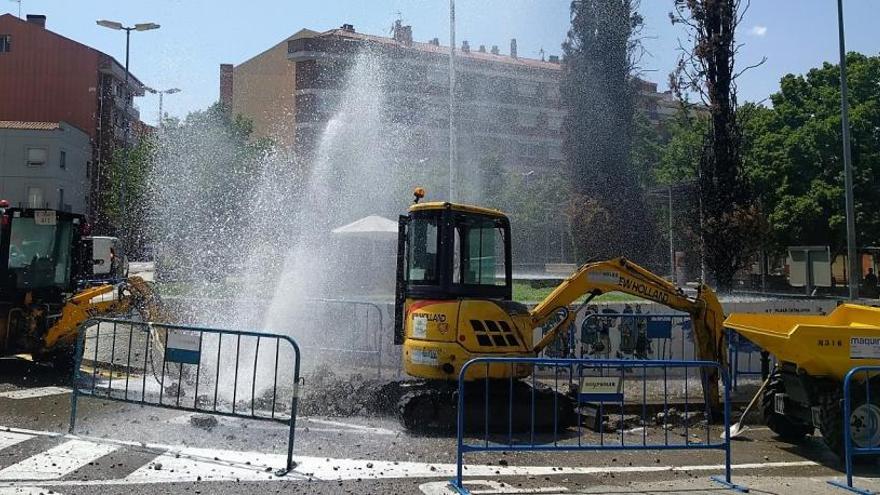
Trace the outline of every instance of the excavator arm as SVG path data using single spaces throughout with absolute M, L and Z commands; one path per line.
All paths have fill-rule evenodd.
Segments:
M 158 296 L 152 288 L 142 278 L 134 276 L 117 285 L 106 284 L 85 289 L 77 293 L 68 300 L 62 309 L 61 315 L 48 330 L 44 338 L 45 349 L 52 349 L 59 345 L 72 345 L 75 340 L 78 327 L 89 318 L 124 313 L 134 310 L 139 312 L 144 321 L 168 321 Z M 107 297 L 115 291 L 117 292 L 116 297 Z
M 588 295 L 588 300 L 605 293 L 620 292 L 632 295 L 661 304 L 674 310 L 685 312 L 691 316 L 698 359 L 720 363 L 723 369 L 727 364 L 723 310 L 714 291 L 703 283 L 699 286 L 695 298 L 688 297 L 679 287 L 624 258 L 586 264 L 564 281 L 549 295 L 530 312 L 533 328 L 553 326 L 533 348 L 536 355 L 548 346 L 559 334 L 569 328 L 577 313 L 565 311 L 569 305 L 584 295 Z M 718 379 L 717 369 L 707 370 L 708 393 L 714 411 L 719 406 Z M 553 319 L 564 313 L 565 317 L 556 323 Z

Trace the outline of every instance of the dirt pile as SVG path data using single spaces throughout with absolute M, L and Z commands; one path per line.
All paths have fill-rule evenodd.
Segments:
M 395 413 L 400 393 L 398 383 L 370 378 L 365 378 L 362 374 L 338 375 L 331 370 L 329 366 L 321 366 L 303 376 L 305 381 L 300 387 L 300 395 L 298 406 L 298 415 L 316 415 L 336 417 L 357 416 L 387 416 Z

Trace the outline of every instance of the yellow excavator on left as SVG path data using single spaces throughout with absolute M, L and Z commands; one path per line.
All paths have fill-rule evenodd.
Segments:
M 110 282 L 89 283 L 93 260 L 83 238 L 89 234 L 85 216 L 56 210 L 12 208 L 0 200 L 0 357 L 29 353 L 35 361 L 51 363 L 62 371 L 69 371 L 74 363 L 74 351 L 78 327 L 90 317 L 129 314 L 136 311 L 145 321 L 165 321 L 159 299 L 148 283 L 138 276 Z

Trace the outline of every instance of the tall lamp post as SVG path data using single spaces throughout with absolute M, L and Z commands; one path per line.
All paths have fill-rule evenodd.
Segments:
M 449 202 L 455 201 L 456 161 L 455 109 L 455 84 L 456 80 L 455 73 L 455 4 L 454 0 L 450 0 L 450 41 L 449 64 Z
M 861 277 L 861 270 L 857 252 L 854 209 L 854 202 L 850 139 L 850 132 L 848 118 L 848 93 L 846 61 L 843 9 L 843 0 L 837 0 L 838 14 L 840 65 L 841 112 L 843 151 L 846 219 L 847 235 L 847 254 L 849 269 L 848 284 L 850 300 L 856 300 L 859 296 L 859 284 Z
M 125 109 L 127 114 L 130 102 L 129 80 L 130 76 L 129 69 L 129 59 L 130 35 L 132 31 L 146 31 L 158 29 L 161 25 L 154 23 L 140 23 L 130 27 L 125 26 L 121 23 L 116 21 L 102 20 L 97 20 L 97 25 L 114 30 L 124 30 L 126 34 L 125 65 Z M 122 232 L 120 241 L 124 249 L 127 247 L 126 217 L 125 190 L 127 186 L 128 165 L 129 157 L 129 140 L 130 126 L 127 122 L 124 128 L 123 169 L 121 174 L 122 182 L 119 193 L 120 228 Z
M 144 87 L 144 90 L 153 94 L 159 94 L 159 116 L 157 124 L 158 129 L 161 131 L 163 127 L 163 95 L 168 94 L 168 95 L 178 93 L 182 91 L 177 88 L 171 88 L 164 90 L 157 90 L 150 87 Z

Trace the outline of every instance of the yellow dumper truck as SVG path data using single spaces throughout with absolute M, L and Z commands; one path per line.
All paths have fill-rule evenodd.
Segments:
M 853 383 L 850 400 L 852 413 L 849 418 L 843 418 L 843 379 L 853 367 L 868 365 L 880 365 L 880 308 L 851 304 L 843 304 L 827 315 L 732 314 L 725 320 L 725 327 L 732 329 L 775 356 L 778 364 L 763 389 L 762 404 L 764 419 L 768 427 L 779 436 L 790 441 L 798 441 L 818 427 L 827 446 L 840 457 L 844 454 L 843 420 L 850 422 L 852 442 L 859 447 L 880 447 L 880 376 L 858 374 L 859 383 Z

